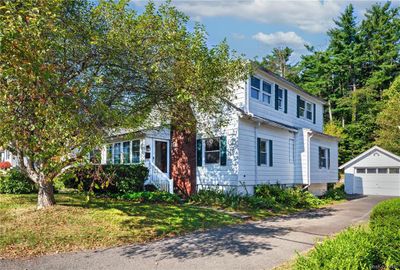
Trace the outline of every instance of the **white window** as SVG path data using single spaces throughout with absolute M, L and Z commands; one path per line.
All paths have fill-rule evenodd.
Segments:
M 319 168 L 325 168 L 329 169 L 330 165 L 330 150 L 328 148 L 320 147 L 319 148 Z
M 381 174 L 387 174 L 388 173 L 388 169 L 386 168 L 378 168 L 378 173 Z
M 314 104 L 304 100 L 300 98 L 299 103 L 299 116 L 302 118 L 307 119 L 311 121 L 313 120 L 313 108 Z
M 278 110 L 283 110 L 284 108 L 284 100 L 283 91 L 284 93 L 283 89 L 279 88 L 277 90 L 277 102 Z
M 139 163 L 140 161 L 140 140 L 136 140 L 132 141 L 132 163 Z
M 261 84 L 261 80 L 253 76 L 251 76 L 251 97 L 258 100 L 260 96 Z
M 115 143 L 113 149 L 113 163 L 116 164 L 120 164 L 121 162 L 121 143 Z
M 130 158 L 130 143 L 129 141 L 127 142 L 123 142 L 122 145 L 122 163 L 127 164 L 131 163 Z
M 205 163 L 208 164 L 212 164 L 219 163 L 220 161 L 220 142 L 219 138 L 211 138 L 205 140 Z
M 367 168 L 367 173 L 370 174 L 375 174 L 376 172 L 376 168 Z
M 263 81 L 262 86 L 262 101 L 267 104 L 271 104 L 272 94 L 272 85 L 270 83 Z
M 265 165 L 267 164 L 267 140 L 265 140 L 261 139 L 260 142 L 260 164 Z
M 108 164 L 112 164 L 113 162 L 112 157 L 113 159 L 113 145 L 111 144 L 110 143 L 107 147 L 106 159 L 106 163 Z
M 399 168 L 389 168 L 389 173 L 392 174 L 399 174 L 400 172 Z
M 294 139 L 289 139 L 289 163 L 294 163 Z

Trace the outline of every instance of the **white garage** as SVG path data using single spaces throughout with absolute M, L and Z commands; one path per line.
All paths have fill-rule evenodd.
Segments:
M 345 189 L 346 193 L 351 194 L 374 195 L 395 196 L 400 196 L 400 157 L 377 146 L 375 146 L 341 166 L 340 169 L 344 169 L 345 175 Z

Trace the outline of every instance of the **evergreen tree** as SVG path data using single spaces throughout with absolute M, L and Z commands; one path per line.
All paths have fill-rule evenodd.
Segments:
M 263 58 L 260 64 L 263 67 L 285 78 L 291 79 L 290 78 L 296 77 L 297 74 L 295 65 L 291 65 L 289 62 L 289 59 L 293 52 L 292 48 L 286 47 L 284 48 L 273 48 L 272 53 L 264 57 Z

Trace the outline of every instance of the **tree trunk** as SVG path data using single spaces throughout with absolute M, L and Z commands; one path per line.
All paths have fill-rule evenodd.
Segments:
M 189 103 L 181 106 L 176 110 L 173 118 L 171 121 L 171 166 L 170 164 L 171 172 L 171 176 L 174 182 L 174 189 L 184 196 L 189 196 L 196 192 L 196 136 L 196 119 Z
M 53 206 L 56 202 L 55 203 L 54 191 L 52 182 L 45 179 L 44 179 L 39 180 L 38 200 L 37 209 L 42 209 L 47 208 Z
M 329 99 L 328 103 L 328 107 L 329 119 L 331 123 L 333 120 L 332 109 L 331 102 Z

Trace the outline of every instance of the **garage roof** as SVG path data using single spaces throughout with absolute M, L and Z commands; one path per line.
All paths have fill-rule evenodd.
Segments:
M 344 169 L 349 167 L 355 163 L 361 160 L 368 155 L 376 150 L 377 150 L 396 160 L 400 162 L 400 157 L 378 146 L 374 146 L 368 150 L 344 164 L 339 167 L 339 169 Z

